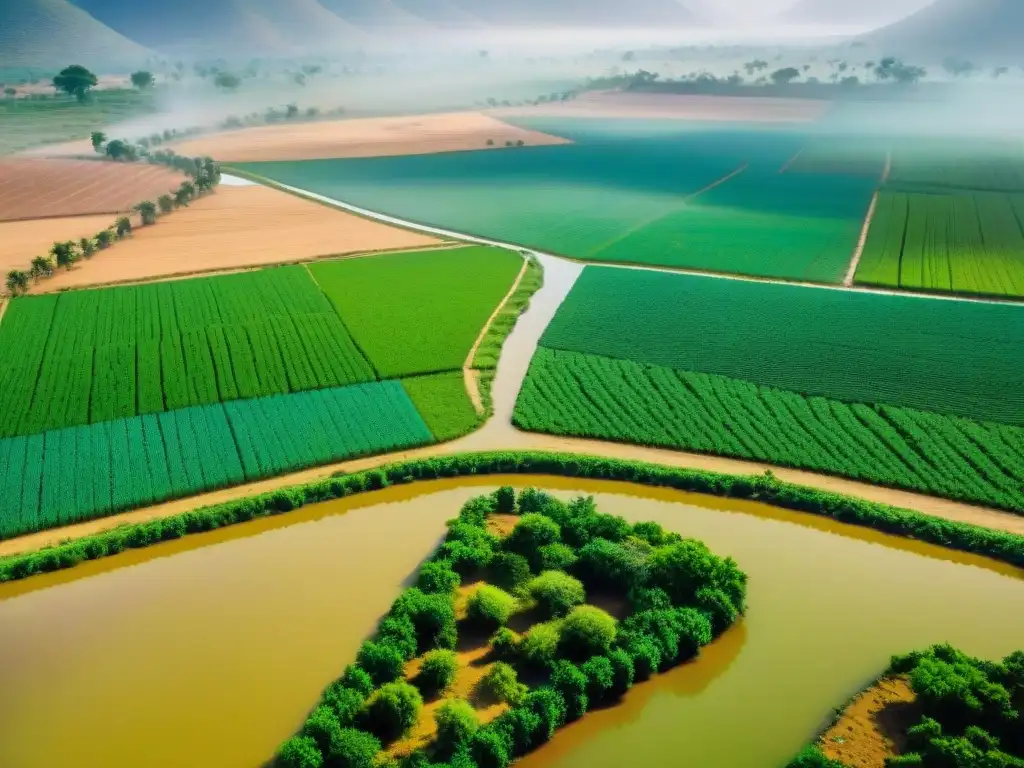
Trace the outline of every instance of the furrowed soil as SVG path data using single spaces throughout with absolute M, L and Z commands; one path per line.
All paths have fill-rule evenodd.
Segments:
M 493 117 L 473 112 L 398 117 L 367 118 L 257 127 L 199 138 L 176 145 L 174 151 L 184 155 L 211 156 L 221 162 L 248 162 L 411 155 L 486 149 L 490 140 L 494 149 L 504 148 L 507 141 L 531 146 L 570 143 L 565 139 L 507 124 Z
M 140 163 L 120 163 L 95 160 L 9 158 L 0 161 L 0 221 L 8 221 L 129 212 L 134 205 L 145 200 L 155 201 L 159 196 L 173 192 L 185 178 L 183 174 L 165 167 Z
M 266 187 L 255 186 L 224 186 L 184 208 L 158 219 L 155 225 L 137 229 L 128 239 L 38 284 L 37 292 L 51 292 L 63 289 L 150 279 L 302 261 L 327 256 L 439 245 L 440 239 L 375 222 Z

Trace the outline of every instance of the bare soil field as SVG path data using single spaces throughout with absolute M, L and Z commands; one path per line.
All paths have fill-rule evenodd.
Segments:
M 885 768 L 886 758 L 901 754 L 905 751 L 904 736 L 906 731 L 920 716 L 919 708 L 915 704 L 915 696 L 906 678 L 901 676 L 882 679 L 853 699 L 845 708 L 838 719 L 819 740 L 819 746 L 828 758 L 859 768 Z
M 165 167 L 138 163 L 118 163 L 105 161 L 10 158 L 0 161 L 0 221 L 8 221 L 127 212 L 136 204 L 144 200 L 152 200 L 177 188 L 184 179 L 184 175 Z
M 509 125 L 487 115 L 475 112 L 464 112 L 413 116 L 348 119 L 285 125 L 262 126 L 206 136 L 183 142 L 173 147 L 178 154 L 208 156 L 224 162 L 248 162 L 408 155 L 486 149 L 488 140 L 493 141 L 493 149 L 504 148 L 505 143 L 522 141 L 526 145 L 564 144 L 570 142 L 561 138 Z
M 587 93 L 572 101 L 547 103 L 535 106 L 506 108 L 488 111 L 495 117 L 586 117 L 652 119 L 674 119 L 698 121 L 759 122 L 808 122 L 820 118 L 831 104 L 823 100 L 637 93 L 600 91 Z
M 430 246 L 442 242 L 436 238 L 392 227 L 265 187 L 256 185 L 225 187 L 159 220 L 152 226 L 137 229 L 130 239 L 121 242 L 66 271 L 38 283 L 37 293 L 105 284 L 138 281 L 210 271 L 227 270 L 306 260 L 329 255 Z
M 55 242 L 71 240 L 76 241 L 84 237 L 92 237 L 102 230 L 111 226 L 116 218 L 109 214 L 17 221 L 0 222 L 0 275 L 14 269 L 27 270 L 33 258 L 47 253 Z

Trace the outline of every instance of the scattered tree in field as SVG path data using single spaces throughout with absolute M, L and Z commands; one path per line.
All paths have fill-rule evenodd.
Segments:
M 901 84 L 912 84 L 917 82 L 927 75 L 927 71 L 923 67 L 908 65 L 893 57 L 885 57 L 873 67 L 876 78 L 882 82 L 891 81 Z
M 5 95 L 9 97 L 13 97 L 17 95 L 17 90 L 13 87 L 6 87 L 4 90 Z
M 755 59 L 744 64 L 744 68 L 748 75 L 748 76 L 752 76 L 757 72 L 765 70 L 769 67 L 769 63 L 767 61 Z
M 138 153 L 134 146 L 128 142 L 120 139 L 110 140 L 106 145 L 105 152 L 106 156 L 114 160 L 121 161 L 135 161 L 138 157 Z
M 141 202 L 133 207 L 134 211 L 140 214 L 143 225 L 151 225 L 156 222 L 157 214 L 157 206 L 151 201 L 146 200 Z
M 214 78 L 214 83 L 216 86 L 225 90 L 235 90 L 241 85 L 241 79 L 237 75 L 226 72 L 218 72 Z
M 174 195 L 175 203 L 177 207 L 187 206 L 194 198 L 196 194 L 196 187 L 191 181 L 183 181 Z
M 85 258 L 90 258 L 96 251 L 97 247 L 93 240 L 84 237 L 80 239 L 78 244 L 81 255 Z
M 147 71 L 136 71 L 129 76 L 132 84 L 136 89 L 143 90 L 150 88 L 154 85 L 155 79 L 152 73 Z
M 30 277 L 28 273 L 18 270 L 12 270 L 7 273 L 6 280 L 6 286 L 8 291 L 12 296 L 16 296 L 26 291 L 29 286 Z
M 91 132 L 91 143 L 95 152 L 102 154 L 105 152 L 104 146 L 107 140 L 106 134 L 99 131 Z
M 48 277 L 52 275 L 54 270 L 52 261 L 47 256 L 37 256 L 32 260 L 29 273 L 33 279 L 37 280 L 43 277 Z
M 976 67 L 972 62 L 954 57 L 949 57 L 944 60 L 942 65 L 944 70 L 950 75 L 955 78 L 968 77 L 976 71 Z
M 96 244 L 98 250 L 105 250 L 113 243 L 114 236 L 110 229 L 105 229 L 96 234 L 95 240 Z
M 120 217 L 115 224 L 115 232 L 118 239 L 122 239 L 128 236 L 132 233 L 132 225 L 130 219 L 127 217 Z
M 786 85 L 799 78 L 800 76 L 800 71 L 793 67 L 788 67 L 777 70 L 771 74 L 770 79 L 777 85 Z
M 86 100 L 89 90 L 98 84 L 98 77 L 81 65 L 72 65 L 62 70 L 58 75 L 53 78 L 53 85 L 58 91 L 73 95 L 81 102 Z
M 174 198 L 170 195 L 165 194 L 160 196 L 157 201 L 158 206 L 161 214 L 166 214 L 172 211 L 175 207 Z
M 57 266 L 66 269 L 70 269 L 73 264 L 77 261 L 77 256 L 74 243 L 70 241 L 54 243 L 50 252 Z

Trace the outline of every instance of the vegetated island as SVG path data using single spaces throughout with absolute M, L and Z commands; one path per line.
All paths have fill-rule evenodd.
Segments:
M 401 594 L 343 675 L 329 686 L 299 732 L 284 743 L 272 764 L 278 768 L 501 768 L 549 740 L 558 728 L 585 715 L 590 708 L 613 704 L 636 682 L 696 657 L 702 648 L 731 626 L 744 611 L 747 577 L 732 559 L 715 556 L 701 541 L 683 538 L 647 521 L 631 525 L 621 517 L 599 513 L 591 497 L 565 503 L 537 490 L 504 488 L 468 501 L 451 522 L 443 545 L 421 566 L 414 585 Z
M 919 766 L 923 768 L 1024 768 L 1024 650 L 1017 650 L 998 663 L 974 658 L 948 645 L 936 645 L 922 651 L 894 657 L 881 678 L 839 710 L 832 726 L 789 764 L 788 768 L 885 768 L 900 766 Z

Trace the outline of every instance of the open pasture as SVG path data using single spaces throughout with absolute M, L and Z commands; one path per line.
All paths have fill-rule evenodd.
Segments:
M 516 405 L 514 422 L 523 429 L 559 435 L 617 441 L 760 461 L 854 478 L 859 480 L 1003 508 L 1024 514 L 1024 429 L 905 408 L 846 403 L 719 376 L 540 347 L 535 356 Z
M 570 145 L 521 148 L 508 152 L 471 152 L 391 158 L 240 164 L 241 169 L 286 184 L 405 219 L 576 258 L 833 282 L 840 281 L 852 256 L 877 180 L 869 176 L 788 172 L 787 166 L 808 140 L 807 134 L 788 130 L 757 130 L 733 125 L 697 126 L 678 121 L 560 120 L 520 120 L 521 125 L 573 139 Z
M 26 158 L 8 158 L 0 160 L 0 222 L 45 218 L 124 213 L 143 200 L 155 201 L 160 196 L 174 191 L 186 177 L 182 174 L 163 166 L 140 163 L 120 163 L 98 160 L 81 160 Z
M 855 277 L 857 283 L 918 290 L 1024 297 L 1024 195 L 951 189 L 946 193 L 936 194 L 887 190 L 881 193 L 866 245 Z
M 716 374 L 772 387 L 854 403 L 879 403 L 1024 426 L 1024 309 L 1020 306 L 892 295 L 587 266 L 540 341 L 545 347 L 625 359 L 686 371 Z
M 221 185 L 216 191 L 161 219 L 156 225 L 135 230 L 132 237 L 40 283 L 36 290 L 53 291 L 122 282 L 143 281 L 161 277 L 293 262 L 361 252 L 426 247 L 440 242 L 437 238 L 385 225 L 260 185 L 242 186 Z M 25 250 L 19 268 L 38 253 Z
M 282 268 L 210 278 L 19 298 L 11 302 L 0 328 L 0 346 L 7 352 L 0 368 L 0 436 L 11 436 L 225 401 L 350 384 L 374 379 L 373 371 L 353 343 L 328 301 L 303 267 Z
M 360 350 L 364 353 L 381 379 L 460 370 L 483 326 L 513 283 L 522 266 L 522 258 L 508 250 L 488 247 L 468 247 L 322 262 L 310 265 L 308 270 L 330 300 Z
M 0 538 L 82 521 L 125 510 L 357 456 L 411 447 L 431 442 L 433 437 L 402 387 L 398 382 L 378 382 L 300 393 L 190 407 L 164 413 L 135 416 L 27 436 L 0 439 Z

